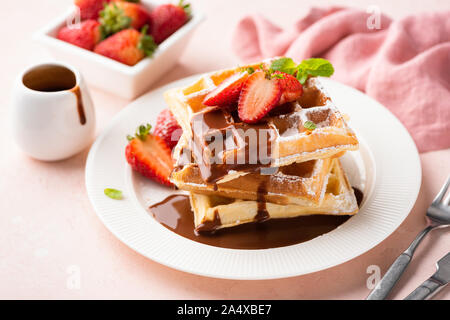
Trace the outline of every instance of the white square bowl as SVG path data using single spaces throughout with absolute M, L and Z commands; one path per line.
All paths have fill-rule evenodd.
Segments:
M 133 99 L 147 91 L 153 83 L 175 65 L 184 48 L 187 44 L 194 29 L 204 18 L 202 14 L 194 10 L 191 19 L 183 26 L 168 38 L 160 44 L 153 57 L 143 59 L 134 66 L 129 66 L 90 51 L 60 40 L 56 38 L 59 29 L 76 14 L 77 9 L 74 5 L 65 13 L 34 34 L 34 39 L 46 47 L 57 60 L 63 61 L 71 64 L 79 70 L 90 85 L 127 99 Z M 142 0 L 142 4 L 150 10 L 159 3 L 155 1 L 147 0 Z

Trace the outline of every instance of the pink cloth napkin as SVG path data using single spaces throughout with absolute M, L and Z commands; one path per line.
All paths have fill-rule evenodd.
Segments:
M 367 22 L 377 22 L 371 14 L 355 9 L 334 7 L 325 9 L 319 8 L 312 8 L 307 15 L 298 20 L 293 27 L 285 30 L 278 27 L 260 15 L 253 15 L 245 17 L 240 21 L 234 33 L 233 50 L 243 62 L 257 61 L 264 58 L 276 56 L 286 56 L 298 61 L 311 57 L 323 57 L 331 61 L 336 69 L 333 78 L 363 91 L 380 102 L 391 110 L 407 128 L 415 141 L 420 152 L 450 148 L 450 11 L 433 13 L 426 13 L 410 16 L 394 21 L 381 14 L 379 21 L 380 29 L 369 29 Z

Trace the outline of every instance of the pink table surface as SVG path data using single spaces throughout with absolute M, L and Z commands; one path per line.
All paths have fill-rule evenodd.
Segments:
M 420 195 L 410 215 L 394 233 L 379 245 L 365 254 L 337 267 L 295 278 L 265 281 L 237 281 L 206 278 L 174 270 L 147 259 L 130 249 L 113 236 L 98 219 L 87 197 L 84 182 L 84 169 L 88 150 L 68 160 L 54 163 L 38 162 L 27 157 L 11 142 L 8 118 L 11 91 L 15 77 L 24 67 L 50 58 L 47 53 L 31 40 L 32 32 L 66 9 L 72 0 L 52 0 L 30 1 L 21 0 L 2 3 L 0 14 L 0 29 L 2 33 L 0 58 L 0 195 L 0 298 L 51 299 L 98 299 L 103 298 L 122 299 L 364 299 L 369 291 L 366 284 L 370 275 L 366 269 L 372 265 L 379 266 L 382 274 L 425 225 L 424 212 L 450 171 L 450 149 L 427 153 L 420 156 L 423 169 Z M 194 6 L 206 13 L 209 19 L 197 30 L 177 66 L 162 79 L 155 87 L 189 75 L 237 64 L 237 60 L 230 52 L 231 31 L 241 15 L 257 11 L 284 26 L 289 25 L 312 4 L 323 5 L 333 3 L 329 1 L 280 1 L 258 0 L 251 1 L 231 0 L 227 1 L 193 0 Z M 392 298 L 401 299 L 433 273 L 435 262 L 449 251 L 450 232 L 448 228 L 434 231 L 424 240 L 408 270 L 393 292 Z M 363 8 L 376 3 L 381 10 L 393 17 L 399 17 L 424 10 L 450 9 L 450 3 L 446 0 L 383 1 L 366 0 L 354 2 L 356 6 Z M 97 114 L 99 133 L 113 116 L 130 102 L 91 88 Z M 437 294 L 436 299 L 450 299 L 450 288 Z M 80 287 L 70 286 L 74 276 L 79 280 Z

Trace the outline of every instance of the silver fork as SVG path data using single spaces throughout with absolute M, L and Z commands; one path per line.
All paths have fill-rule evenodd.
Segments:
M 428 222 L 428 226 L 418 234 L 411 244 L 394 262 L 390 267 L 384 276 L 369 295 L 366 300 L 382 300 L 387 297 L 409 264 L 413 256 L 416 249 L 426 235 L 432 230 L 439 227 L 445 227 L 450 225 L 450 194 L 443 200 L 450 184 L 450 175 L 436 197 L 428 209 L 426 214 Z

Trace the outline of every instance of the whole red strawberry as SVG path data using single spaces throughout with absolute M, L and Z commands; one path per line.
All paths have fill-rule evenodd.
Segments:
M 95 20 L 87 20 L 77 24 L 73 25 L 69 27 L 67 26 L 60 29 L 57 36 L 58 39 L 68 42 L 72 44 L 88 50 L 93 50 L 96 44 L 100 41 L 101 37 L 100 33 L 100 24 Z
M 79 6 L 80 12 L 80 16 L 82 20 L 91 19 L 97 19 L 100 11 L 105 7 L 103 6 L 111 0 L 75 0 L 75 5 Z
M 153 24 L 151 33 L 156 43 L 159 44 L 169 37 L 172 34 L 176 31 L 188 21 L 190 17 L 190 4 L 184 4 L 183 0 L 177 5 L 169 4 L 165 4 L 157 6 L 151 13 L 151 17 Z
M 160 183 L 168 186 L 172 185 L 169 179 L 173 166 L 170 149 L 166 146 L 165 142 L 158 136 L 150 134 L 151 125 L 142 125 L 138 127 L 135 136 L 128 136 L 129 143 L 126 147 L 125 152 L 126 159 L 132 168 L 134 170 L 146 177 L 150 178 Z
M 160 137 L 166 142 L 167 146 L 171 149 L 176 145 L 182 133 L 182 129 L 173 115 L 169 109 L 165 109 L 161 111 L 157 118 L 156 123 L 153 134 Z
M 126 29 L 119 32 L 101 42 L 95 47 L 94 52 L 110 58 L 133 67 L 136 64 L 146 56 L 151 56 L 157 47 L 151 36 L 147 35 L 147 28 L 144 27 L 141 33 L 134 29 Z
M 131 28 L 139 30 L 147 24 L 151 30 L 151 20 L 149 12 L 144 7 L 139 4 L 120 0 L 113 0 L 100 12 L 100 16 L 99 20 L 102 26 L 103 37 L 106 38 L 106 37 L 124 29 Z

